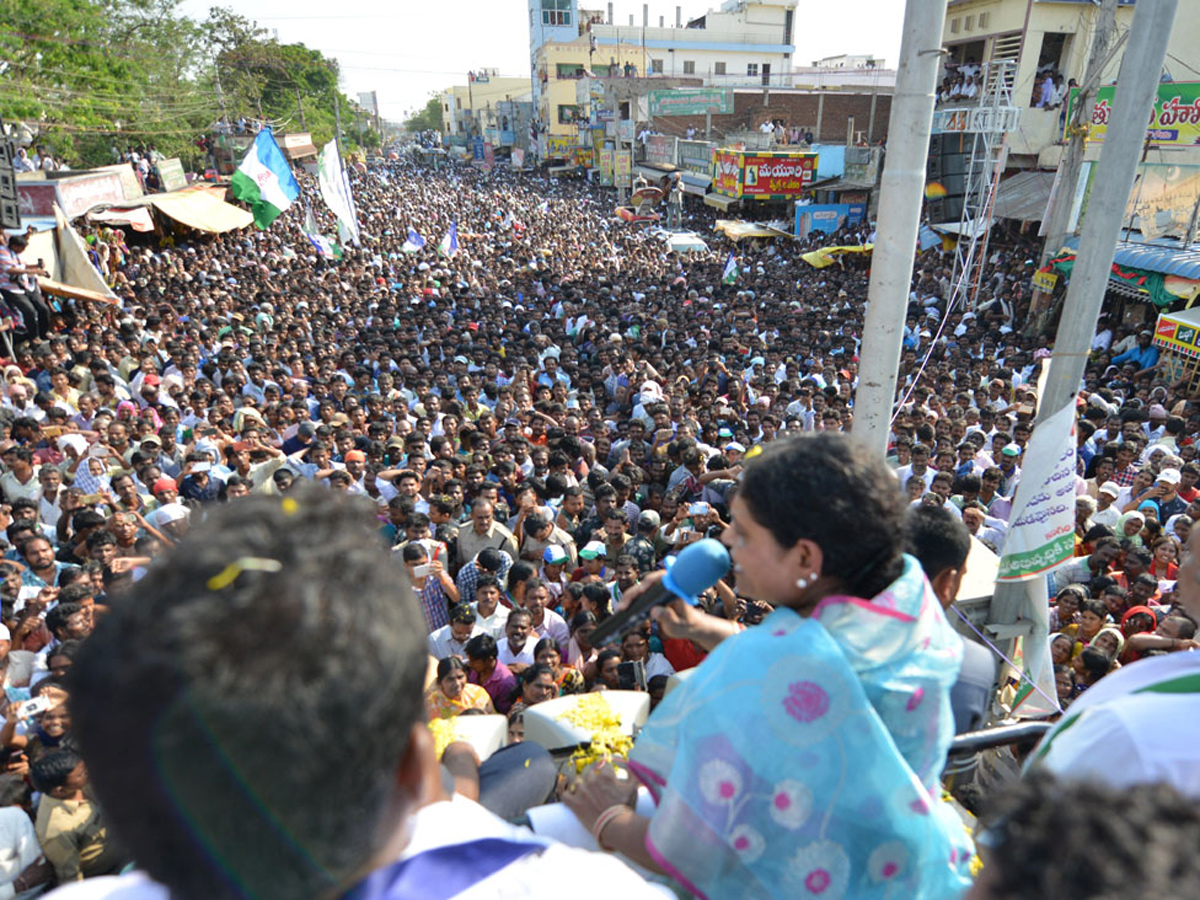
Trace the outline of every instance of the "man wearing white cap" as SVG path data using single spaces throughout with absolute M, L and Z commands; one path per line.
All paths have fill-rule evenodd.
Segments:
M 1121 488 L 1112 481 L 1106 481 L 1098 488 L 1097 505 L 1097 510 L 1091 517 L 1093 524 L 1107 526 L 1114 529 L 1121 515 L 1120 510 L 1115 501 L 1120 494 Z
M 1160 472 L 1150 493 L 1146 498 L 1155 504 L 1159 510 L 1158 522 L 1166 522 L 1170 517 L 1187 512 L 1188 505 L 1176 492 L 1181 480 L 1181 475 L 1178 469 L 1166 468 Z

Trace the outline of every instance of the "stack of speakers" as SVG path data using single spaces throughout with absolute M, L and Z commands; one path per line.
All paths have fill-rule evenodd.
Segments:
M 15 144 L 8 136 L 2 120 L 0 120 L 0 229 L 15 230 L 20 227 L 20 217 L 19 202 L 14 164 L 16 149 Z

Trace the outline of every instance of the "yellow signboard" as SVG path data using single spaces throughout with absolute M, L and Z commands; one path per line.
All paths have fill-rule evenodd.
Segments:
M 615 176 L 614 181 L 617 186 L 629 186 L 631 182 L 632 166 L 632 152 L 627 150 L 615 151 L 614 158 Z
M 599 151 L 600 162 L 599 166 L 600 172 L 600 185 L 609 187 L 613 186 L 614 170 L 614 150 L 610 147 L 602 147 Z
M 547 156 L 551 158 L 574 158 L 575 152 L 579 145 L 579 139 L 577 135 L 558 135 L 548 134 L 546 138 L 547 144 Z
M 1058 279 L 1058 275 L 1054 273 L 1048 272 L 1038 271 L 1031 277 L 1031 282 L 1034 287 L 1046 293 L 1051 293 L 1054 289 Z

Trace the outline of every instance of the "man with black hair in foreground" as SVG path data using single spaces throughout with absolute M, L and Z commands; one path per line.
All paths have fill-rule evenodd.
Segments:
M 1145 898 L 1190 898 L 1200 896 L 1200 806 L 1165 783 L 1115 789 L 1099 783 L 1063 783 L 1041 772 L 1006 787 L 1003 804 L 987 817 L 989 824 L 979 840 L 985 867 L 964 900 L 1141 900 Z
M 57 894 L 61 898 L 105 897 L 109 900 L 222 900 L 226 898 L 397 900 L 502 896 L 557 897 L 565 880 L 585 871 L 596 890 L 631 898 L 662 896 L 617 860 L 552 844 L 497 818 L 466 798 L 445 796 L 421 697 L 426 667 L 424 620 L 406 579 L 376 538 L 374 518 L 360 500 L 318 492 L 291 492 L 284 498 L 255 497 L 212 515 L 138 582 L 89 639 L 74 665 L 71 705 L 76 734 L 108 823 L 145 874 L 87 881 Z

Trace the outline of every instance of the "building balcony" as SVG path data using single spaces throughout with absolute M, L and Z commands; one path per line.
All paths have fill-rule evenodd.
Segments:
M 1022 108 L 1020 126 L 1017 131 L 1009 135 L 1009 154 L 1037 155 L 1062 140 L 1062 132 L 1061 109 Z

